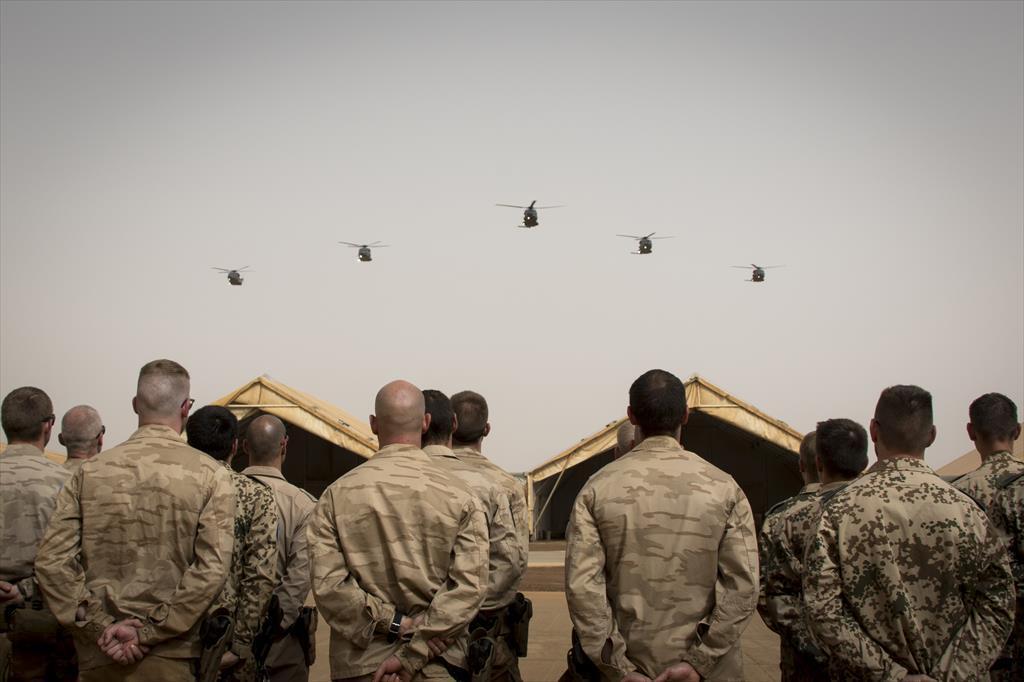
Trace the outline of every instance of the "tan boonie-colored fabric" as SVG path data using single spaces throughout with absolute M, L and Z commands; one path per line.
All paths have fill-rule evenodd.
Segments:
M 952 482 L 953 486 L 969 495 L 982 505 L 986 512 L 991 508 L 997 489 L 997 483 L 1003 476 L 1024 472 L 1024 462 L 1013 457 L 1012 453 L 1005 451 L 992 454 L 976 469 L 963 475 Z
M 80 669 L 86 670 L 111 663 L 95 644 L 105 628 L 118 620 L 135 617 L 146 623 L 139 633 L 141 643 L 150 647 L 153 655 L 169 658 L 189 658 L 199 656 L 198 632 L 201 618 L 223 587 L 231 563 L 235 499 L 229 472 L 212 458 L 188 446 L 178 434 L 166 426 L 148 425 L 139 428 L 126 442 L 85 462 L 64 488 L 36 560 L 37 577 L 44 594 L 58 621 L 75 635 Z M 85 620 L 76 620 L 78 606 L 85 606 Z
M 309 533 L 314 595 L 322 616 L 331 628 L 330 670 L 333 679 L 372 674 L 387 657 L 394 654 L 415 678 L 450 677 L 441 665 L 431 662 L 427 641 L 433 638 L 466 637 L 465 629 L 480 608 L 487 590 L 489 546 L 485 514 L 475 495 L 416 446 L 389 445 L 332 484 L 322 496 L 310 520 Z M 385 637 L 396 612 L 424 620 L 408 641 L 388 644 Z
M 280 581 L 274 591 L 278 597 L 283 614 L 281 628 L 286 629 L 293 625 L 310 592 L 310 560 L 307 541 L 307 524 L 317 499 L 306 491 L 287 481 L 279 469 L 269 466 L 251 466 L 242 471 L 244 475 L 253 477 L 271 487 L 278 509 L 277 572 Z
M 706 680 L 743 680 L 739 638 L 754 611 L 758 593 L 758 553 L 752 513 L 747 498 L 732 478 L 695 454 L 685 451 L 673 437 L 655 436 L 644 439 L 633 450 L 595 473 L 577 496 L 567 529 L 566 592 L 570 614 L 584 650 L 606 679 L 617 681 L 633 670 L 652 678 L 679 661 L 689 662 Z
M 0 457 L 0 549 L 0 580 L 13 582 L 32 577 L 37 551 L 56 506 L 58 494 L 71 475 L 61 466 L 47 459 L 41 450 L 31 444 L 10 444 Z
M 995 529 L 975 502 L 942 480 L 921 458 L 902 457 L 880 461 L 825 503 L 805 559 L 804 600 L 813 636 L 828 656 L 832 679 L 897 681 L 909 674 L 925 674 L 937 680 L 984 680 L 1010 631 L 1013 615 L 1012 579 L 1005 550 Z
M 234 545 L 231 565 L 224 589 L 211 606 L 211 611 L 224 607 L 234 618 L 233 635 L 229 650 L 244 661 L 251 655 L 252 641 L 261 624 L 268 603 L 277 584 L 277 546 L 278 512 L 273 493 L 268 485 L 232 470 L 228 464 L 222 463 L 230 475 L 235 494 Z M 240 663 L 234 672 L 241 673 L 244 666 Z
M 783 682 L 820 678 L 824 656 L 814 643 L 808 628 L 802 604 L 803 557 L 807 545 L 816 528 L 822 494 L 846 485 L 845 481 L 822 486 L 816 483 L 807 485 L 796 495 L 774 506 L 767 514 L 761 530 L 760 555 L 760 586 L 758 610 L 768 627 L 780 635 L 780 667 Z
M 76 457 L 68 457 L 61 466 L 69 472 L 69 477 L 77 471 L 86 460 L 86 458 Z

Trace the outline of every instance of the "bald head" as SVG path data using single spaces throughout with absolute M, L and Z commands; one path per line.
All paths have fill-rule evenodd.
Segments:
M 187 411 L 181 415 L 190 393 L 190 378 L 186 368 L 171 360 L 162 359 L 147 363 L 140 371 L 134 405 L 141 422 L 161 421 L 175 418 L 180 415 L 183 421 Z
M 59 441 L 67 450 L 68 457 L 87 458 L 99 453 L 102 448 L 102 440 L 105 429 L 101 417 L 96 409 L 88 405 L 79 405 L 72 408 L 63 416 Z
M 617 441 L 615 453 L 615 458 L 621 457 L 631 451 L 634 446 L 635 434 L 635 427 L 628 420 L 621 424 L 617 430 Z
M 396 444 L 411 444 L 419 446 L 423 435 L 429 424 L 429 419 L 425 414 L 425 401 L 422 391 L 408 381 L 398 380 L 385 385 L 377 394 L 375 401 L 375 414 L 370 417 L 371 428 L 377 436 L 381 446 Z
M 286 428 L 280 419 L 272 415 L 262 415 L 252 421 L 247 428 L 243 447 L 250 457 L 250 464 L 256 466 L 280 466 L 280 462 L 285 453 L 287 441 Z

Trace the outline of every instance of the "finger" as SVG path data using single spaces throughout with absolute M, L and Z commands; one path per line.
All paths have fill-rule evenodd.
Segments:
M 384 674 L 383 665 L 377 669 L 374 675 L 372 682 L 384 682 Z

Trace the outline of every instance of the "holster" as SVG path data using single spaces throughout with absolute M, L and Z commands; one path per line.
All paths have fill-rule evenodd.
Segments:
M 316 650 L 315 635 L 318 624 L 317 610 L 313 607 L 301 607 L 298 617 L 292 628 L 295 635 L 297 637 L 302 648 L 305 660 L 307 666 L 312 666 L 316 658 Z
M 283 612 L 277 595 L 273 593 L 268 604 L 267 609 L 259 629 L 254 636 L 251 648 L 251 653 L 258 681 L 267 679 L 266 661 L 283 617 Z
M 3 610 L 2 624 L 4 630 L 21 641 L 31 640 L 50 641 L 57 636 L 61 629 L 59 624 L 54 615 L 45 606 L 40 599 L 34 599 L 26 603 L 15 606 L 9 606 Z
M 572 645 L 567 654 L 568 678 L 575 682 L 601 682 L 601 677 L 600 672 L 584 651 L 577 633 L 573 628 L 572 635 Z
M 491 674 L 494 657 L 495 642 L 486 629 L 479 627 L 471 631 L 467 657 L 467 663 L 469 670 L 471 682 L 490 682 Z
M 510 643 L 513 651 L 517 657 L 526 657 L 528 652 L 529 625 L 533 615 L 532 602 L 521 593 L 517 592 L 513 601 L 507 608 L 506 616 L 510 633 Z
M 218 676 L 221 661 L 224 654 L 229 648 L 233 634 L 233 620 L 226 608 L 219 608 L 206 617 L 200 627 L 200 640 L 202 648 L 196 675 L 197 682 L 215 682 Z

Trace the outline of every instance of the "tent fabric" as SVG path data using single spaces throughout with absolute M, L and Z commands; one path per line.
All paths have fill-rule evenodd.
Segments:
M 226 407 L 241 421 L 257 413 L 271 414 L 326 441 L 366 459 L 372 456 L 378 449 L 378 444 L 368 425 L 340 408 L 275 380 L 265 374 L 212 403 Z

